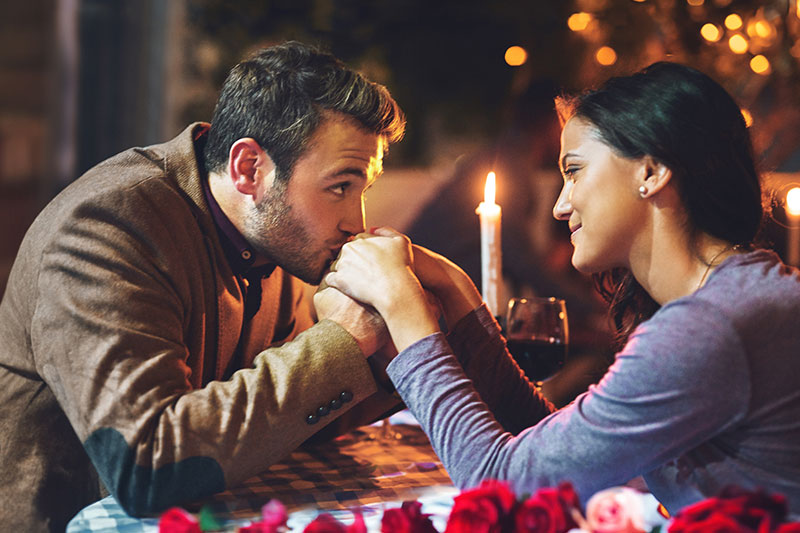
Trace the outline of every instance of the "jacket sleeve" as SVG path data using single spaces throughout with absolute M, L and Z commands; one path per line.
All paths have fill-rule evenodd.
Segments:
M 204 268 L 205 245 L 190 217 L 165 217 L 165 205 L 148 205 L 153 195 L 142 197 L 134 190 L 100 202 L 83 202 L 57 224 L 42 252 L 30 337 L 37 371 L 53 392 L 105 484 L 127 512 L 134 515 L 155 513 L 171 506 L 213 494 L 258 473 L 287 454 L 321 428 L 367 398 L 376 399 L 377 389 L 369 368 L 354 339 L 336 323 L 324 319 L 285 344 L 267 349 L 257 356 L 252 367 L 239 370 L 227 381 L 212 381 L 200 389 L 191 385 L 191 370 L 205 354 L 193 352 L 189 310 L 201 305 L 203 287 L 196 286 L 197 270 Z M 397 400 L 381 399 L 384 408 Z

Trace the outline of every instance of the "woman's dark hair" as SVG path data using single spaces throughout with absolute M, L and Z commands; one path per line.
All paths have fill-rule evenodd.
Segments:
M 263 49 L 235 66 L 230 72 L 223 86 L 214 113 L 205 151 L 205 163 L 208 171 L 221 171 L 227 162 L 231 145 L 240 138 L 251 137 L 265 150 L 276 165 L 276 179 L 288 180 L 295 163 L 306 148 L 306 142 L 321 123 L 324 111 L 334 111 L 354 118 L 367 131 L 386 138 L 387 142 L 395 142 L 403 136 L 406 116 L 384 86 L 368 80 L 358 73 L 350 69 L 332 55 L 309 45 L 297 42 L 288 42 L 283 44 Z
M 718 83 L 699 71 L 676 63 L 658 62 L 630 76 L 612 78 L 599 88 L 576 96 L 556 98 L 556 105 L 562 124 L 572 117 L 580 117 L 593 125 L 601 139 L 620 155 L 631 159 L 650 156 L 670 169 L 688 216 L 689 231 L 694 235 L 705 233 L 736 245 L 751 245 L 761 227 L 763 214 L 760 178 L 755 166 L 751 138 L 740 109 L 733 99 Z M 625 268 L 594 275 L 595 285 L 611 307 L 610 312 L 619 340 L 623 342 L 638 324 L 651 316 L 659 306 Z

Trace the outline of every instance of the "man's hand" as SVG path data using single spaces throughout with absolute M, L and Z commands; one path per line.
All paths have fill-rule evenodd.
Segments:
M 313 301 L 319 320 L 328 319 L 338 323 L 353 336 L 365 357 L 370 356 L 390 341 L 386 325 L 380 315 L 373 309 L 355 301 L 338 290 L 328 286 L 323 282 L 313 297 Z

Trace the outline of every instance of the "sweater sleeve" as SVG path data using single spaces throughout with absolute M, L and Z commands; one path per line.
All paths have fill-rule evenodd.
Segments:
M 466 375 L 472 382 L 477 392 L 506 431 L 515 434 L 537 422 L 554 410 L 553 405 L 541 395 L 527 378 L 507 350 L 499 325 L 487 307 L 483 304 L 460 320 L 446 339 L 463 368 Z
M 584 500 L 602 488 L 622 484 L 671 460 L 737 423 L 744 415 L 749 397 L 748 370 L 741 341 L 729 320 L 710 305 L 694 300 L 667 306 L 637 330 L 602 380 L 567 406 L 514 435 L 502 427 L 474 387 L 441 334 L 426 337 L 399 354 L 388 369 L 397 389 L 425 430 L 455 483 L 462 488 L 472 486 L 484 479 L 508 480 L 519 494 L 570 480 Z

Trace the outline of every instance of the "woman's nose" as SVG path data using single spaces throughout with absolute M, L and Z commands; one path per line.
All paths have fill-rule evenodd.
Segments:
M 566 182 L 563 186 L 555 204 L 553 208 L 553 216 L 558 220 L 568 220 L 572 212 L 571 199 L 571 190 L 572 186 L 570 182 Z

